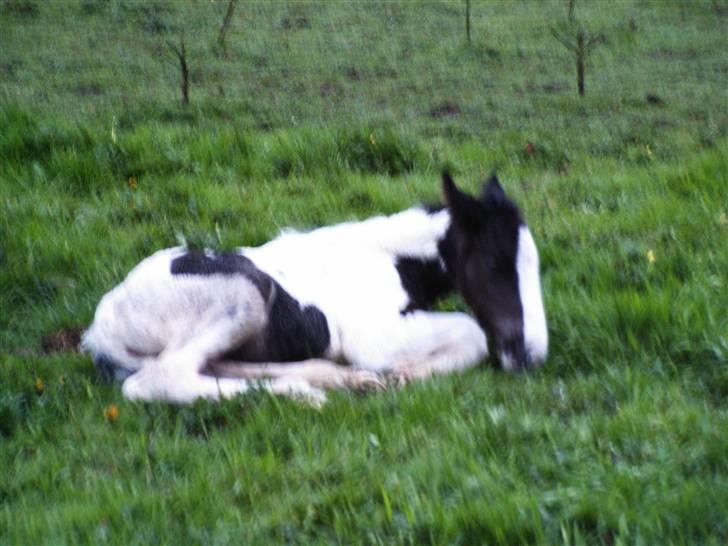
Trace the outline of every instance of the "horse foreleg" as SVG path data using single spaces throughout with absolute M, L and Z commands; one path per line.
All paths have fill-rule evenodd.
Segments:
M 413 380 L 426 378 L 436 374 L 446 374 L 474 367 L 486 357 L 488 352 L 486 337 L 477 322 L 469 316 L 462 313 L 448 313 L 414 312 L 402 318 L 397 324 L 392 326 L 389 336 L 394 342 L 385 358 L 387 362 L 386 371 L 390 383 L 403 384 Z
M 211 363 L 207 368 L 208 373 L 217 377 L 228 378 L 258 379 L 271 378 L 281 379 L 286 378 L 302 380 L 316 388 L 327 389 L 344 389 L 360 391 L 376 390 L 384 388 L 384 384 L 380 375 L 372 371 L 342 366 L 330 361 L 322 359 L 309 359 L 304 361 L 285 363 L 245 363 L 230 361 L 222 361 Z

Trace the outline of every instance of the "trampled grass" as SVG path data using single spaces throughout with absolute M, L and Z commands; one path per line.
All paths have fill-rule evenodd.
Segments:
M 607 38 L 590 59 L 586 97 L 576 97 L 570 55 L 548 32 L 566 18 L 566 2 L 474 3 L 474 43 L 464 45 L 462 4 L 240 3 L 228 39 L 228 54 L 217 58 L 212 48 L 225 3 L 169 4 L 116 1 L 42 2 L 7 0 L 0 4 L 0 509 L 0 544 L 275 543 L 532 544 L 724 544 L 728 536 L 728 288 L 728 124 L 724 38 L 726 7 L 723 2 L 626 3 L 576 2 L 579 23 Z M 368 397 L 335 392 L 321 411 L 257 393 L 216 405 L 201 402 L 187 408 L 127 403 L 116 387 L 99 383 L 89 359 L 71 351 L 75 330 L 90 323 L 97 300 L 149 252 L 179 242 L 223 248 L 263 243 L 284 226 L 303 228 L 395 210 L 439 198 L 438 173 L 446 163 L 472 191 L 493 167 L 525 212 L 540 248 L 552 352 L 544 370 L 512 378 L 487 367 Z M 191 105 L 179 107 L 175 67 L 167 63 L 165 40 L 176 40 L 184 27 L 192 65 Z

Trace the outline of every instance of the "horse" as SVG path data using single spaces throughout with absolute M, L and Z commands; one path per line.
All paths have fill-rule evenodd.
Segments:
M 377 389 L 392 381 L 399 384 L 474 367 L 493 352 L 504 371 L 527 370 L 541 365 L 547 357 L 548 339 L 536 244 L 517 205 L 508 197 L 494 174 L 484 183 L 481 195 L 473 196 L 459 189 L 448 172 L 442 173 L 443 206 L 417 206 L 394 214 L 322 227 L 306 232 L 287 231 L 265 244 L 222 253 L 178 247 L 161 250 L 141 261 L 120 284 L 101 298 L 91 326 L 83 335 L 82 348 L 91 354 L 101 375 L 121 381 L 123 396 L 132 400 L 190 403 L 199 398 L 215 400 L 232 397 L 255 387 L 323 404 L 326 389 Z M 456 291 L 473 313 L 432 311 L 440 299 Z

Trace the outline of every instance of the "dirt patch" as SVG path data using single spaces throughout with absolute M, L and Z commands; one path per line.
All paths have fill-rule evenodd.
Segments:
M 296 30 L 307 29 L 311 28 L 311 23 L 309 19 L 304 15 L 294 15 L 290 16 L 285 16 L 281 19 L 280 24 L 281 27 L 286 30 Z
M 319 93 L 322 98 L 336 97 L 341 94 L 341 90 L 338 85 L 330 82 L 326 82 L 321 84 L 319 89 Z
M 652 124 L 653 127 L 660 129 L 676 127 L 677 125 L 674 121 L 665 117 L 657 117 Z
M 550 82 L 552 83 L 547 83 L 541 86 L 542 91 L 548 94 L 555 94 L 567 91 L 570 87 L 566 84 L 558 82 Z
M 648 104 L 656 106 L 660 106 L 664 104 L 664 100 L 662 98 L 655 94 L 648 94 L 645 96 L 645 100 Z
M 345 70 L 346 75 L 350 80 L 355 81 L 360 81 L 362 77 L 362 76 L 361 72 L 355 67 L 351 66 Z
M 30 0 L 6 0 L 0 7 L 0 11 L 12 15 L 23 17 L 33 17 L 38 15 L 40 11 L 38 4 L 38 2 Z
M 80 96 L 98 96 L 102 95 L 103 91 L 99 84 L 88 84 L 86 85 L 80 85 L 75 88 L 75 93 Z
M 42 348 L 44 353 L 49 354 L 59 352 L 77 352 L 81 340 L 81 336 L 83 329 L 79 327 L 73 328 L 65 328 L 46 336 L 42 340 Z
M 15 75 L 18 69 L 22 66 L 22 62 L 18 60 L 12 60 L 0 63 L 0 71 L 6 75 L 11 77 Z
M 457 115 L 461 113 L 461 109 L 458 105 L 450 101 L 446 101 L 433 108 L 429 111 L 428 115 L 433 118 L 441 118 L 452 117 Z

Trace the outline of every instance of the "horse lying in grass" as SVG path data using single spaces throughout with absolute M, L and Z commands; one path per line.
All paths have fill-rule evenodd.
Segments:
M 487 334 L 504 370 L 520 370 L 538 366 L 547 356 L 547 333 L 536 246 L 521 214 L 493 175 L 477 199 L 460 191 L 446 172 L 442 184 L 445 206 L 437 209 L 414 208 L 392 215 L 320 228 L 306 233 L 287 232 L 263 246 L 219 254 L 182 248 L 161 250 L 139 263 L 122 283 L 104 296 L 82 341 L 103 374 L 123 381 L 122 392 L 129 399 L 190 403 L 198 398 L 232 397 L 257 385 L 272 392 L 302 397 L 321 404 L 325 399 L 324 388 L 363 389 L 381 387 L 385 379 L 402 382 L 465 369 L 480 363 L 488 354 Z M 475 314 L 427 311 L 438 299 L 456 290 Z

